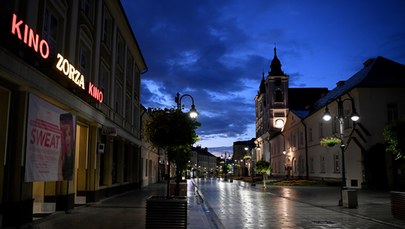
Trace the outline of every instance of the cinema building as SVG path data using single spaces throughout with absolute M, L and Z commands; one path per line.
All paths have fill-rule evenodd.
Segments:
M 148 70 L 144 59 L 120 2 L 116 0 L 106 1 L 82 0 L 59 1 L 43 0 L 24 1 L 16 0 L 1 2 L 0 26 L 1 30 L 0 41 L 0 227 L 19 225 L 31 221 L 35 213 L 51 213 L 57 211 L 68 211 L 76 205 L 95 201 L 135 187 L 139 187 L 142 168 L 140 130 L 140 75 Z

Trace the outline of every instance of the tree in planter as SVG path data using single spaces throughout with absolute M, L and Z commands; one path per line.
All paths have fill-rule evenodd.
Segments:
M 271 170 L 271 166 L 269 161 L 263 160 L 258 160 L 255 165 L 255 169 L 257 173 L 262 174 L 263 178 L 263 187 L 266 188 L 266 174 Z
M 194 119 L 190 118 L 188 114 L 183 112 L 179 109 L 164 109 L 157 108 L 150 110 L 151 118 L 146 124 L 144 132 L 146 137 L 152 146 L 166 150 L 169 162 L 175 162 L 177 167 L 176 174 L 176 195 L 178 195 L 180 177 L 181 171 L 187 167 L 187 163 L 189 159 L 189 152 L 192 146 L 198 139 L 196 132 L 196 130 L 201 124 Z M 170 165 L 168 173 L 169 173 L 167 196 L 169 198 L 170 172 Z

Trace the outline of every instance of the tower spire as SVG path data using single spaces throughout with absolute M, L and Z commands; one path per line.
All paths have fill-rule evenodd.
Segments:
M 275 46 L 274 48 L 274 56 L 270 66 L 270 71 L 269 75 L 272 76 L 283 76 L 284 74 L 284 73 L 281 68 L 281 63 L 277 56 L 277 50 Z

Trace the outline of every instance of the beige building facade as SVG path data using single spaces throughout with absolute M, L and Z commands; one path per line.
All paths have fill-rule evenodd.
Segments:
M 141 174 L 142 145 L 140 133 L 140 75 L 147 71 L 147 67 L 120 2 L 114 1 L 79 0 L 65 1 L 42 0 L 2 2 L 0 57 L 0 215 L 2 226 L 14 226 L 31 221 L 34 213 L 49 213 L 62 210 L 69 211 L 76 204 L 86 204 L 140 186 L 142 179 Z

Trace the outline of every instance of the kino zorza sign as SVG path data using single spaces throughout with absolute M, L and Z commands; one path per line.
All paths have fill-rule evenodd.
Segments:
M 15 36 L 29 47 L 39 54 L 43 59 L 47 59 L 49 57 L 50 49 L 48 42 L 44 39 L 40 39 L 39 35 L 35 33 L 33 29 L 31 28 L 21 20 L 17 19 L 17 15 L 13 13 L 11 24 L 11 33 L 15 35 Z M 85 83 L 85 79 L 83 75 L 65 58 L 59 53 L 57 55 L 58 60 L 55 66 L 58 70 L 71 80 L 78 86 L 82 89 L 86 91 Z M 103 95 L 102 91 L 89 81 L 88 83 L 87 92 L 90 96 L 97 100 L 99 103 L 103 103 Z

